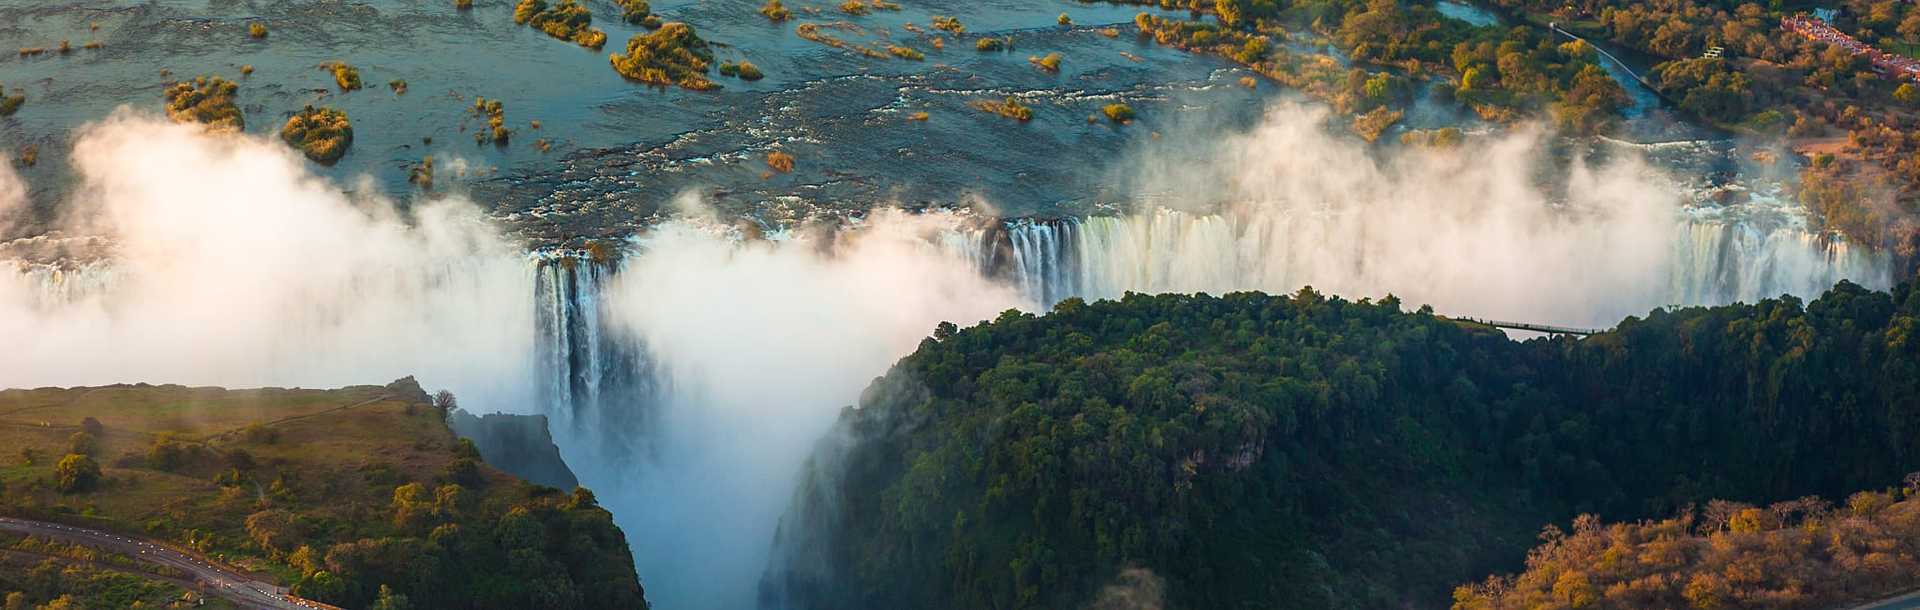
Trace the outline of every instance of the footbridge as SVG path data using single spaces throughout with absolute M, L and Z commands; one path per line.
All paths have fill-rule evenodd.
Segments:
M 1503 321 L 1466 317 L 1456 319 L 1463 321 L 1504 329 L 1528 331 L 1552 335 L 1586 336 L 1600 333 L 1603 330 L 1567 327 L 1519 322 Z

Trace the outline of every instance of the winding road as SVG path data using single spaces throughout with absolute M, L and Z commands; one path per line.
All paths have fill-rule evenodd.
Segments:
M 284 589 L 268 582 L 256 580 L 155 542 L 131 538 L 107 532 L 76 527 L 55 523 L 0 517 L 0 531 L 36 536 L 108 551 L 146 562 L 179 570 L 206 585 L 205 592 L 228 600 L 250 610 L 259 608 L 297 610 L 330 609 L 327 605 L 288 596 Z

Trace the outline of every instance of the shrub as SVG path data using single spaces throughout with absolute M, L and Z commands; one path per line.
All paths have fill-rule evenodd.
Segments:
M 614 0 L 615 4 L 621 7 L 623 20 L 631 24 L 646 24 L 650 19 L 658 19 L 653 17 L 648 0 Z
M 257 22 L 249 24 L 249 36 L 255 39 L 265 39 L 268 35 L 268 29 L 264 24 Z
M 79 454 L 69 454 L 60 460 L 55 468 L 56 488 L 60 493 L 72 493 L 88 491 L 96 485 L 102 475 L 99 465 L 88 456 Z
M 998 51 L 1005 50 L 1008 46 L 1003 39 L 997 38 L 981 38 L 976 43 L 976 50 L 983 52 Z
M 790 154 L 779 151 L 772 151 L 767 155 L 766 162 L 769 167 L 774 170 L 783 173 L 789 173 L 794 170 L 795 162 L 794 158 Z
M 890 46 L 887 51 L 894 56 L 903 59 L 917 61 L 924 60 L 924 54 L 917 50 L 909 47 L 901 46 Z
M 473 110 L 476 115 L 485 116 L 488 120 L 488 130 L 476 132 L 475 137 L 477 143 L 484 143 L 490 140 L 495 144 L 504 145 L 510 140 L 511 130 L 505 127 L 504 108 L 502 103 L 498 100 L 488 100 L 484 97 L 476 98 Z
M 1050 53 L 1043 57 L 1030 57 L 1028 61 L 1043 71 L 1051 73 L 1058 73 L 1062 59 L 1059 53 Z
M 333 76 L 337 85 L 343 92 L 357 90 L 362 88 L 361 76 L 357 68 L 343 62 L 334 61 L 319 65 L 321 69 L 330 72 Z
M 750 62 L 742 60 L 738 62 L 724 62 L 720 64 L 719 71 L 720 75 L 735 77 L 750 81 L 760 80 L 765 76 L 755 65 Z
M 196 122 L 204 124 L 213 131 L 244 131 L 244 117 L 232 98 L 237 93 L 237 85 L 223 78 L 203 76 L 190 81 L 174 83 L 165 90 L 167 116 L 178 123 Z
M 1130 122 L 1135 116 L 1135 112 L 1128 104 L 1122 103 L 1107 104 L 1103 109 L 1104 114 L 1111 122 L 1124 124 Z
M 591 27 L 591 11 L 574 0 L 562 0 L 557 4 L 550 7 L 542 0 L 522 0 L 515 6 L 514 21 L 543 32 L 556 39 L 568 40 L 587 48 L 598 50 L 603 46 L 607 37 L 603 31 Z M 622 0 L 629 3 L 634 0 Z
M 981 100 L 971 103 L 975 108 L 985 111 L 1021 121 L 1029 121 L 1032 117 L 1032 110 L 1021 103 L 1017 98 L 1009 96 L 1002 101 Z
M 389 82 L 390 89 L 398 95 L 404 95 L 408 88 L 408 84 L 406 80 L 396 79 Z
M 3 86 L 0 86 L 0 117 L 10 116 L 16 113 L 26 100 L 25 94 L 16 92 L 10 95 Z
M 454 0 L 454 7 L 458 10 L 468 10 L 472 8 L 472 0 Z
M 658 86 L 677 85 L 690 90 L 710 90 L 718 87 L 705 77 L 713 58 L 709 45 L 695 33 L 692 27 L 683 22 L 666 23 L 657 31 L 632 37 L 628 42 L 626 53 L 613 53 L 609 59 L 616 72 L 629 79 Z
M 790 18 L 791 14 L 790 10 L 783 6 L 781 0 L 768 0 L 766 4 L 759 9 L 760 14 L 772 21 L 777 22 L 781 22 Z
M 1071 26 L 1073 22 L 1069 15 L 1063 12 L 1057 17 L 1057 23 L 1062 26 Z
M 97 437 L 83 430 L 73 433 L 69 438 L 69 453 L 91 456 L 96 454 L 99 448 Z
M 310 159 L 325 164 L 330 164 L 340 159 L 351 145 L 353 136 L 350 120 L 345 112 L 333 108 L 308 106 L 289 118 L 281 131 L 282 139 L 303 153 Z
M 931 16 L 931 21 L 934 28 L 952 33 L 956 35 L 964 34 L 966 30 L 965 26 L 956 18 L 948 16 L 936 16 Z
M 866 15 L 870 13 L 870 9 L 866 3 L 861 0 L 845 0 L 839 7 L 841 11 L 849 15 L 858 16 Z

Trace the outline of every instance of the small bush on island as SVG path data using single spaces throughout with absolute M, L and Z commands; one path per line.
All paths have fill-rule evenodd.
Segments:
M 263 39 L 267 37 L 269 32 L 267 27 L 261 23 L 256 22 L 249 25 L 249 34 L 251 38 L 258 39 Z
M 762 71 L 750 62 L 744 60 L 737 62 L 723 62 L 719 67 L 720 75 L 735 77 L 749 81 L 756 81 L 765 77 Z
M 343 92 L 358 90 L 362 88 L 361 75 L 357 68 L 343 62 L 335 61 L 321 64 L 319 68 L 332 74 L 337 85 Z
M 254 67 L 250 64 L 240 66 L 240 73 L 244 76 L 250 76 L 254 71 Z
M 504 106 L 499 100 L 488 100 L 483 97 L 477 97 L 472 111 L 477 115 L 487 117 L 489 129 L 475 133 L 476 143 L 484 143 L 490 141 L 498 145 L 504 145 L 509 141 L 512 131 L 505 127 Z
M 1068 14 L 1063 12 L 1057 17 L 1057 23 L 1062 26 L 1072 26 L 1073 22 L 1071 18 Z
M 889 46 L 888 51 L 892 55 L 902 59 L 916 61 L 922 61 L 925 57 L 923 53 L 910 47 L 900 46 Z
M 425 155 L 419 164 L 410 169 L 409 176 L 409 182 L 423 189 L 432 190 L 434 181 L 434 163 L 432 155 Z
M 983 52 L 1002 51 L 1012 49 L 1012 37 L 1004 38 L 989 37 L 977 40 L 976 45 L 976 50 Z
M 652 29 L 657 29 L 663 24 L 660 18 L 652 13 L 648 0 L 614 0 L 615 4 L 621 7 L 623 20 L 630 24 L 640 25 Z
M 769 168 L 782 173 L 788 173 L 792 172 L 795 166 L 795 160 L 790 154 L 779 151 L 772 151 L 767 155 L 766 162 Z
M 1050 53 L 1043 57 L 1030 57 L 1029 61 L 1041 70 L 1050 73 L 1058 73 L 1062 59 L 1059 53 L 1054 53 Z
M 404 95 L 408 89 L 408 85 L 407 81 L 400 79 L 390 80 L 389 85 L 390 89 L 397 95 Z
M 472 8 L 472 0 L 454 0 L 454 7 L 458 10 L 468 10 Z
M 244 118 L 233 98 L 237 91 L 237 84 L 219 77 L 202 76 L 194 80 L 174 83 L 165 90 L 166 112 L 169 118 L 180 123 L 195 122 L 205 124 L 211 131 L 244 131 Z
M 870 10 L 866 3 L 861 0 L 845 0 L 839 7 L 841 11 L 849 15 L 860 16 L 869 14 Z
M 936 15 L 931 17 L 931 21 L 934 28 L 952 33 L 956 35 L 964 34 L 966 30 L 965 26 L 955 17 L 947 16 L 940 16 Z
M 1404 114 L 1400 111 L 1391 109 L 1385 106 L 1380 106 L 1355 118 L 1352 127 L 1353 131 L 1369 143 L 1375 142 L 1386 130 L 1401 119 Z
M 514 21 L 543 32 L 556 39 L 567 40 L 586 48 L 597 50 L 603 47 L 607 37 L 603 31 L 591 27 L 591 12 L 574 0 L 561 0 L 558 4 L 550 6 L 543 0 L 522 0 L 515 6 Z
M 1128 104 L 1122 103 L 1107 104 L 1103 109 L 1103 114 L 1111 121 L 1115 123 L 1124 124 L 1132 121 L 1135 117 L 1135 112 Z
M 616 72 L 629 79 L 658 86 L 678 86 L 691 90 L 701 91 L 714 89 L 719 87 L 705 76 L 713 60 L 713 55 L 708 43 L 699 37 L 689 25 L 679 22 L 666 23 L 657 31 L 632 37 L 628 42 L 626 53 L 615 53 L 610 56 L 611 63 Z
M 772 21 L 777 22 L 781 22 L 785 21 L 791 17 L 791 11 L 785 7 L 780 0 L 768 0 L 759 10 L 760 14 Z
M 1032 110 L 1020 102 L 1017 98 L 1009 96 L 1002 101 L 981 100 L 972 102 L 971 105 L 976 108 L 991 113 L 1021 121 L 1029 121 L 1032 117 Z
M 26 100 L 25 95 L 17 90 L 10 94 L 4 86 L 0 86 L 0 117 L 10 116 L 16 113 Z
M 31 168 L 37 164 L 38 154 L 38 150 L 37 145 L 31 144 L 27 144 L 20 149 L 17 162 L 22 166 Z
M 350 120 L 345 112 L 333 108 L 308 106 L 288 119 L 281 132 L 282 139 L 303 153 L 310 159 L 325 164 L 330 164 L 340 159 L 351 145 L 353 136 Z

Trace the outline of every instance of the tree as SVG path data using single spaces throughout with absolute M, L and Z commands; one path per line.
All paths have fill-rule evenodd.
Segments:
M 149 467 L 165 471 L 171 471 L 183 465 L 185 460 L 187 451 L 185 446 L 174 440 L 173 434 L 164 432 L 156 436 L 146 455 L 146 462 Z
M 92 416 L 84 417 L 81 423 L 82 430 L 97 437 L 104 436 L 104 425 Z
M 447 390 L 443 389 L 434 394 L 432 404 L 441 411 L 443 416 L 453 410 L 458 408 L 457 400 L 454 394 Z
M 1903 103 L 1911 105 L 1920 102 L 1920 89 L 1916 89 L 1911 83 L 1903 83 L 1895 89 L 1893 94 L 1894 98 Z M 1915 12 L 1920 15 L 1920 10 Z
M 96 454 L 98 450 L 98 443 L 95 436 L 85 431 L 78 431 L 69 436 L 69 453 L 91 456 Z
M 69 454 L 59 461 L 55 469 L 56 489 L 62 493 L 70 493 L 86 491 L 92 489 L 101 477 L 100 466 L 89 457 L 81 454 Z
M 378 598 L 372 608 L 376 610 L 411 610 L 412 606 L 408 599 L 405 595 L 396 594 L 388 585 L 382 584 L 379 588 Z

